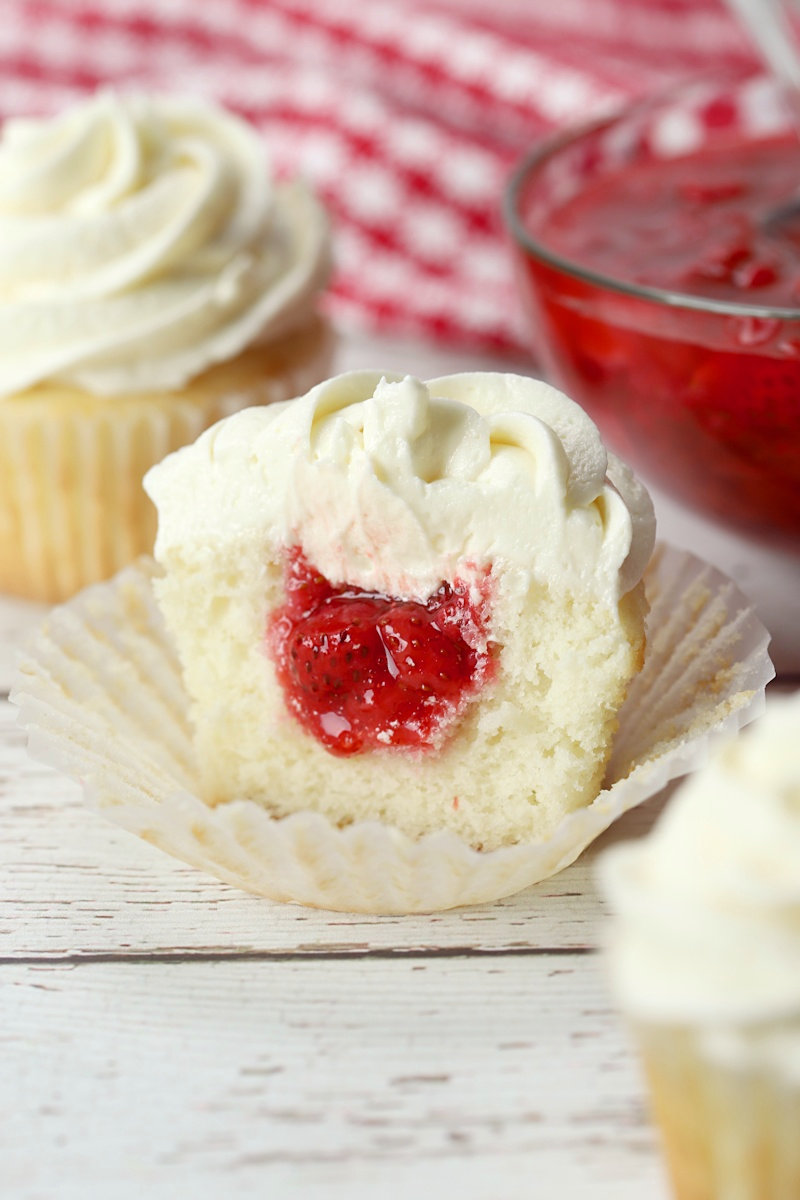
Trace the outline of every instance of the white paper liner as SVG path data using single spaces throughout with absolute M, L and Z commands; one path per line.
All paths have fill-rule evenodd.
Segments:
M 775 674 L 767 653 L 769 635 L 735 585 L 720 572 L 687 553 L 660 546 L 647 570 L 646 585 L 651 606 L 646 661 L 623 707 L 606 787 L 591 805 L 568 814 L 549 839 L 479 853 L 448 830 L 416 839 L 375 820 L 338 828 L 321 815 L 307 810 L 278 820 L 256 803 L 243 798 L 212 808 L 202 801 L 179 665 L 154 599 L 150 580 L 157 567 L 147 558 L 53 611 L 27 651 L 13 695 L 34 756 L 81 781 L 89 800 L 117 823 L 174 856 L 236 886 L 275 899 L 335 910 L 393 914 L 431 911 L 491 901 L 512 894 L 563 869 L 619 816 L 706 759 L 711 742 L 736 731 L 763 711 L 765 686 Z
M 800 1137 L 800 1078 L 787 1069 L 786 1048 L 796 1044 L 797 1021 L 732 1032 L 718 1026 L 712 1031 L 703 1028 L 637 1025 L 635 1029 L 650 1088 L 653 1113 L 659 1126 L 676 1200 L 682 1197 L 734 1198 L 740 1200 L 795 1200 L 800 1194 Z M 733 1037 L 734 1053 L 707 1053 L 709 1039 L 723 1044 Z

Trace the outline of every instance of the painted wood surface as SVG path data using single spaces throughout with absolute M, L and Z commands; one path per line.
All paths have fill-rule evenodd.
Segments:
M 436 1195 L 475 1198 L 663 1196 L 661 1169 L 631 1043 L 610 1001 L 598 953 L 605 915 L 592 883 L 593 851 L 553 880 L 498 904 L 427 917 L 387 918 L 323 913 L 246 896 L 167 857 L 85 808 L 78 787 L 28 759 L 11 704 L 0 703 L 2 818 L 0 868 L 0 1196 L 21 1200 L 184 1196 L 207 1200 L 233 1195 L 355 1197 Z M 640 834 L 651 822 L 659 801 L 629 816 L 602 840 Z
M 93 1196 L 429 1196 L 481 1198 L 609 1197 L 630 1200 L 662 1196 L 661 1172 L 627 1040 L 605 998 L 603 981 L 593 955 L 543 953 L 528 957 L 439 959 L 421 954 L 403 960 L 94 962 L 72 965 L 6 965 L 2 972 L 2 1194 L 31 1200 Z

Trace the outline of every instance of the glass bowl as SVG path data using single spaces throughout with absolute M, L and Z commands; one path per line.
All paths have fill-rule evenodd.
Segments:
M 800 147 L 773 83 L 753 78 L 695 82 L 670 95 L 634 105 L 614 117 L 552 138 L 524 160 L 511 178 L 505 197 L 505 217 L 514 241 L 534 352 L 547 375 L 592 414 L 610 445 L 648 480 L 691 508 L 757 539 L 800 553 L 800 198 L 796 222 L 773 214 L 800 192 Z M 692 165 L 709 160 L 733 164 L 754 147 L 797 168 L 789 195 L 766 204 L 773 217 L 749 217 L 769 239 L 797 236 L 797 306 L 772 301 L 769 274 L 736 243 L 736 204 L 724 168 L 716 191 L 690 186 Z M 635 177 L 644 168 L 657 183 L 640 188 Z M 684 177 L 680 186 L 668 182 L 676 171 Z M 636 204 L 638 228 L 628 217 Z M 751 162 L 744 174 L 761 175 Z

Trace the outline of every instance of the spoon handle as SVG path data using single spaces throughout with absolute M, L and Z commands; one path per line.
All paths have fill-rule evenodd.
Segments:
M 782 87 L 791 109 L 794 122 L 800 133 L 800 54 L 797 43 L 797 35 L 787 12 L 788 0 L 727 0 L 728 6 L 746 28 L 754 44 L 773 75 Z

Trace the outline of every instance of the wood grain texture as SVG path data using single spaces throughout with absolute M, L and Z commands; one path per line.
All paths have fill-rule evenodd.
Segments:
M 634 1054 L 607 994 L 598 953 L 606 916 L 591 883 L 596 847 L 561 875 L 502 903 L 424 918 L 374 918 L 315 912 L 245 896 L 180 864 L 109 824 L 84 806 L 78 787 L 28 759 L 12 706 L 1 702 L 0 721 L 0 1195 L 5 1200 L 104 1200 L 296 1196 L 356 1200 L 427 1195 L 468 1199 L 663 1200 L 666 1194 Z M 661 804 L 656 799 L 618 823 L 599 843 L 644 832 Z
M 460 1200 L 513 1200 L 529 1196 L 629 1200 L 662 1196 L 660 1169 L 633 1056 L 605 990 L 596 946 L 605 916 L 592 887 L 591 853 L 560 876 L 503 903 L 428 917 L 379 918 L 315 912 L 247 896 L 168 858 L 85 808 L 78 787 L 28 759 L 11 704 L 0 704 L 0 1182 L 2 1200 L 55 1200 L 246 1196 L 344 1198 L 459 1195 Z M 608 837 L 640 832 L 653 818 L 646 811 L 626 817 Z
M 627 1038 L 609 1006 L 597 961 L 544 956 L 500 960 L 184 963 L 179 966 L 85 963 L 80 966 L 7 966 L 0 973 L 0 996 L 3 1007 L 0 1154 L 8 1194 L 26 1199 L 192 1195 L 200 1200 L 232 1195 L 360 1197 L 430 1195 L 507 1200 L 555 1197 L 654 1200 L 663 1195 L 660 1171 Z

